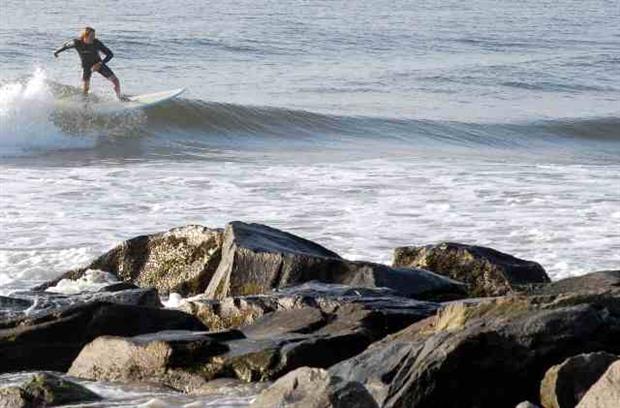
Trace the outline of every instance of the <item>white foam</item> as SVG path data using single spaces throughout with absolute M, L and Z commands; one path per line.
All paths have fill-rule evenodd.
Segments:
M 166 300 L 162 299 L 162 304 L 163 304 L 165 308 L 177 308 L 181 306 L 184 302 L 184 299 L 180 294 L 176 293 L 170 293 L 170 294 Z
M 23 82 L 11 82 L 0 86 L 0 157 L 28 154 L 31 150 L 37 151 L 50 148 L 57 149 L 72 147 L 81 147 L 92 144 L 92 141 L 70 137 L 57 127 L 53 120 L 56 105 L 55 98 L 48 84 L 45 71 L 38 67 L 31 77 Z
M 57 285 L 47 288 L 46 291 L 49 292 L 67 294 L 73 294 L 85 292 L 91 292 L 99 290 L 104 287 L 118 282 L 118 279 L 111 273 L 99 270 L 88 269 L 83 276 L 75 280 L 67 279 L 62 279 Z
M 421 245 L 445 240 L 484 245 L 541 263 L 555 279 L 601 269 L 616 268 L 620 261 L 618 239 L 620 204 L 611 187 L 619 184 L 620 165 L 559 165 L 533 170 L 529 163 L 481 162 L 467 159 L 444 161 L 430 157 L 357 161 L 326 162 L 312 164 L 212 162 L 141 163 L 73 168 L 27 168 L 3 167 L 0 173 L 0 222 L 4 240 L 0 249 L 0 274 L 4 279 L 23 282 L 52 278 L 69 269 L 87 264 L 88 260 L 108 250 L 121 240 L 186 224 L 201 224 L 218 228 L 235 219 L 268 224 L 316 241 L 346 257 L 390 263 L 393 248 L 402 245 Z

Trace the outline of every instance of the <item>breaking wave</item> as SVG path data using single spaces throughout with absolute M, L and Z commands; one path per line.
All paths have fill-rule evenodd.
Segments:
M 94 152 L 99 156 L 112 157 L 177 156 L 197 154 L 201 149 L 230 150 L 274 149 L 306 147 L 325 148 L 375 149 L 379 146 L 395 146 L 417 148 L 452 148 L 478 149 L 482 148 L 505 149 L 570 148 L 573 144 L 603 147 L 617 153 L 620 140 L 620 117 L 582 118 L 514 123 L 475 123 L 333 115 L 271 107 L 249 106 L 209 102 L 200 100 L 180 99 L 143 111 L 133 111 L 112 115 L 99 115 L 94 111 L 81 110 L 79 89 L 47 81 L 43 71 L 37 71 L 34 75 L 20 82 L 0 84 L 0 157 L 4 158 L 25 155 L 44 155 L 52 152 L 80 150 Z M 72 102 L 75 109 L 58 109 L 61 99 L 65 107 Z

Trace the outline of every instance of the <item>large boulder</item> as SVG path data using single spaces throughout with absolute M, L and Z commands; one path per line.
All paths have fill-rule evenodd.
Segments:
M 194 317 L 183 312 L 150 307 L 118 304 L 96 301 L 90 303 L 67 306 L 46 310 L 41 313 L 0 321 L 0 368 L 3 372 L 35 369 L 66 371 L 83 346 L 98 337 L 104 335 L 132 336 L 162 330 L 207 330 L 206 326 Z
M 498 296 L 529 288 L 531 285 L 548 283 L 550 280 L 542 266 L 536 262 L 523 260 L 487 247 L 468 245 L 457 243 L 444 242 L 436 245 L 401 247 L 395 249 L 393 265 L 397 267 L 412 267 L 423 268 L 468 284 L 470 296 Z
M 280 288 L 314 280 L 327 283 L 335 283 L 366 287 L 386 287 L 391 288 L 406 296 L 429 299 L 434 298 L 456 298 L 464 296 L 464 287 L 460 283 L 420 269 L 406 268 L 392 268 L 382 265 L 365 262 L 353 262 L 342 259 L 335 253 L 317 244 L 291 234 L 259 224 L 248 224 L 240 222 L 231 222 L 225 230 L 221 262 L 205 292 L 208 297 L 220 300 L 225 297 L 264 293 L 274 288 Z
M 57 376 L 47 373 L 37 373 L 29 381 L 19 386 L 13 386 L 0 389 L 0 407 L 5 408 L 26 408 L 47 407 L 77 403 L 86 403 L 100 400 L 102 398 L 91 391 L 80 385 Z
M 326 370 L 318 368 L 302 367 L 283 376 L 267 389 L 262 392 L 251 404 L 251 408 L 270 408 L 274 407 L 285 408 L 347 408 L 351 407 L 362 408 L 378 408 L 377 404 L 368 392 L 361 384 L 343 381 L 336 377 L 331 376 Z
M 266 292 L 271 289 L 320 278 L 330 274 L 331 265 L 340 258 L 337 254 L 313 242 L 267 226 L 258 224 L 249 224 L 236 221 L 229 223 L 224 231 L 222 260 L 205 293 L 212 298 L 222 298 L 232 295 L 246 295 Z
M 177 292 L 185 296 L 204 292 L 220 261 L 222 241 L 222 230 L 195 225 L 190 225 L 151 235 L 139 236 L 126 241 L 96 259 L 86 267 L 70 271 L 54 280 L 38 287 L 42 289 L 55 285 L 62 279 L 78 279 L 89 270 L 102 270 L 113 274 L 123 281 L 131 282 L 141 287 L 152 287 L 163 293 Z
M 617 355 L 604 352 L 596 352 L 594 353 L 581 354 L 569 358 L 562 363 L 551 367 L 546 373 L 541 385 L 540 397 L 541 403 L 544 408 L 574 408 L 588 390 L 601 376 L 613 362 L 620 359 Z
M 132 381 L 145 381 L 158 382 L 182 391 L 190 391 L 206 384 L 206 380 L 198 373 L 211 357 L 228 351 L 228 347 L 206 334 L 199 332 L 173 331 L 169 332 L 160 332 L 127 338 L 110 336 L 102 336 L 85 346 L 70 367 L 68 374 L 77 377 L 92 379 L 123 382 Z
M 587 392 L 577 406 L 577 408 L 608 408 L 620 406 L 620 361 L 616 361 L 608 367 L 607 371 L 600 378 Z
M 562 298 L 514 296 L 473 302 L 467 301 L 450 304 L 435 316 L 416 323 L 403 330 L 372 345 L 365 352 L 329 368 L 330 373 L 347 381 L 362 383 L 373 396 L 380 406 L 393 408 L 458 407 L 468 406 L 485 407 L 514 406 L 522 400 L 538 401 L 539 384 L 548 367 L 573 355 L 601 350 L 617 354 L 620 350 L 620 291 L 615 290 L 590 296 L 566 296 Z

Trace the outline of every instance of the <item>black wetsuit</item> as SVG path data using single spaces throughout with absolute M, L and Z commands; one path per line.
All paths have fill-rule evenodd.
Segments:
M 68 41 L 61 47 L 55 51 L 55 55 L 68 49 L 74 48 L 78 53 L 82 63 L 83 73 L 82 77 L 84 81 L 90 80 L 92 73 L 92 66 L 97 63 L 101 62 L 101 66 L 97 72 L 107 78 L 114 76 L 113 71 L 105 64 L 112 59 L 113 55 L 112 51 L 105 46 L 102 42 L 95 38 L 91 45 L 84 42 L 79 38 Z M 102 61 L 99 52 L 105 54 L 105 57 Z

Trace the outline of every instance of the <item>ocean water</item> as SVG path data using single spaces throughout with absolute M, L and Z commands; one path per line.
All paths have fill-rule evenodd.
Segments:
M 263 223 L 299 234 L 351 258 L 390 263 L 392 248 L 447 240 L 484 245 L 540 262 L 554 279 L 620 266 L 620 6 L 617 0 L 542 0 L 296 1 L 116 1 L 2 0 L 0 4 L 0 294 L 27 287 L 84 263 L 124 239 L 189 223 L 218 227 L 234 219 Z M 51 52 L 85 25 L 95 26 L 98 37 L 116 54 L 110 64 L 128 94 L 186 87 L 183 97 L 154 109 L 102 116 L 80 106 L 80 69 L 77 55 L 71 50 L 54 59 Z M 91 90 L 100 99 L 113 99 L 110 84 L 95 74 Z

